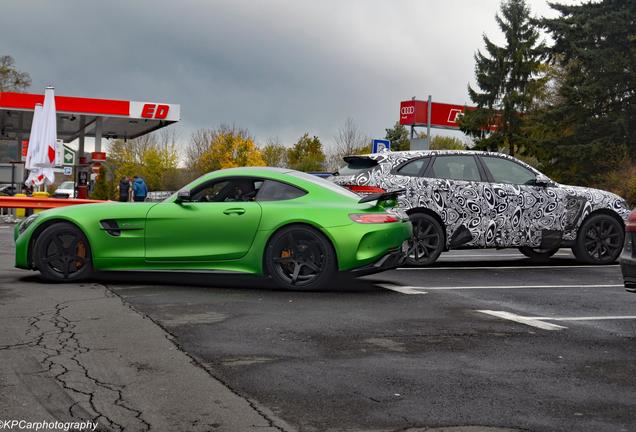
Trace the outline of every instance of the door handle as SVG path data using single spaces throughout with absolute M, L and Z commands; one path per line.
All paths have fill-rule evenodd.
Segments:
M 245 213 L 245 209 L 241 208 L 231 208 L 223 211 L 223 212 L 225 215 L 229 215 L 234 214 L 241 215 Z

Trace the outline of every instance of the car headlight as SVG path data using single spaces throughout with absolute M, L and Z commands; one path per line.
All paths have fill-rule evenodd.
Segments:
M 37 214 L 33 214 L 22 221 L 18 227 L 18 234 L 20 235 L 41 215 Z

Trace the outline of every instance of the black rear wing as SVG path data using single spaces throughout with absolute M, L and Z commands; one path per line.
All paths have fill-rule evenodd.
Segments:
M 365 196 L 359 200 L 359 203 L 365 203 L 375 201 L 377 200 L 378 202 L 385 201 L 393 200 L 397 199 L 398 195 L 406 193 L 406 189 L 399 189 L 395 190 L 381 193 L 370 194 Z

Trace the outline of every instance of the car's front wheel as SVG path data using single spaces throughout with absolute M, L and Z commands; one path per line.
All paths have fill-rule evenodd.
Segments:
M 435 262 L 443 250 L 444 246 L 444 233 L 441 225 L 433 216 L 423 213 L 414 213 L 409 216 L 413 227 L 413 235 L 409 242 L 409 248 L 406 263 L 411 266 L 426 266 Z
M 91 253 L 89 243 L 82 231 L 72 224 L 64 222 L 58 222 L 48 227 L 38 236 L 33 249 L 33 259 L 36 267 L 40 272 L 44 279 L 56 282 L 76 281 L 84 279 L 91 275 L 92 269 Z
M 560 248 L 551 248 L 547 249 L 527 247 L 520 247 L 519 250 L 522 254 L 531 259 L 535 261 L 546 261 L 556 253 Z
M 607 214 L 597 214 L 586 219 L 579 229 L 575 245 L 572 250 L 577 259 L 586 263 L 593 264 L 608 264 L 614 262 L 620 254 L 623 246 L 624 236 L 624 229 L 617 219 Z
M 265 254 L 265 264 L 267 272 L 274 282 L 279 286 L 286 289 L 301 290 L 317 290 L 325 288 L 330 281 L 335 277 L 337 270 L 337 261 L 335 253 L 331 244 L 327 238 L 317 230 L 307 226 L 293 225 L 284 228 L 277 232 L 269 241 Z

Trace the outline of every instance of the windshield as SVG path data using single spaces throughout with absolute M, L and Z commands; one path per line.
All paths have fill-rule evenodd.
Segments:
M 66 181 L 62 183 L 61 183 L 58 189 L 73 189 L 74 185 L 74 182 L 72 181 Z

